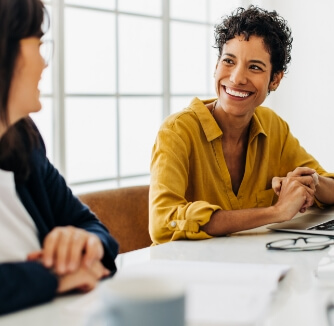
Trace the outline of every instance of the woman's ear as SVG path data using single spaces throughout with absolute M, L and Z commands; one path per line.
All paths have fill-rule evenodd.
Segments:
M 275 91 L 278 87 L 284 75 L 284 72 L 282 71 L 275 73 L 272 80 L 269 85 L 269 91 Z
M 217 69 L 220 59 L 219 57 L 216 63 L 216 65 L 214 71 L 214 76 L 215 78 L 216 74 Z

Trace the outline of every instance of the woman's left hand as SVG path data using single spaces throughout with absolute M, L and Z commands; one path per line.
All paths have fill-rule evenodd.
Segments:
M 274 177 L 272 180 L 272 187 L 275 193 L 279 196 L 281 189 L 282 183 L 285 178 L 294 179 L 298 181 L 302 184 L 310 188 L 315 191 L 316 191 L 316 187 L 319 183 L 319 176 L 314 169 L 313 169 L 306 167 L 298 167 L 293 171 L 288 173 L 286 177 Z
M 70 272 L 76 271 L 82 264 L 89 267 L 96 261 L 100 261 L 104 254 L 104 249 L 100 240 L 96 235 L 79 228 L 71 226 L 67 226 L 65 227 L 56 227 L 47 235 L 44 241 L 42 251 L 38 252 L 34 252 L 28 255 L 28 260 L 33 260 L 40 259 L 44 266 L 48 268 L 53 268 L 56 273 L 60 275 L 63 275 Z

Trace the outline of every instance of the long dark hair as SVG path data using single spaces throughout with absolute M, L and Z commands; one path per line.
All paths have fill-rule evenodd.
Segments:
M 8 103 L 9 91 L 17 58 L 20 50 L 20 40 L 29 37 L 42 37 L 44 33 L 42 29 L 44 21 L 48 27 L 49 21 L 49 17 L 42 1 L 40 0 L 0 0 L 0 120 L 3 125 L 9 127 L 0 140 L 0 168 L 7 170 L 14 171 L 16 180 L 23 180 L 29 175 L 29 154 L 33 147 L 38 141 L 34 126 L 30 118 L 24 118 L 10 127 L 8 116 Z

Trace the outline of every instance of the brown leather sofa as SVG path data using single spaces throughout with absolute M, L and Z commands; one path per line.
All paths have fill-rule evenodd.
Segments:
M 152 242 L 149 235 L 148 226 L 148 201 L 149 185 L 139 186 L 128 187 L 98 191 L 79 195 L 79 199 L 90 208 L 108 229 L 110 233 L 118 242 L 120 246 L 120 253 L 122 253 L 150 246 Z

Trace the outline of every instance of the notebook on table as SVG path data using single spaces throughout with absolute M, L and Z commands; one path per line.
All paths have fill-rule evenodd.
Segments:
M 334 236 L 334 213 L 328 214 L 318 214 L 312 213 L 310 214 L 305 214 L 288 221 L 280 223 L 276 223 L 269 226 L 267 228 L 272 230 L 279 231 L 288 232 L 301 233 L 315 235 L 321 235 Z

